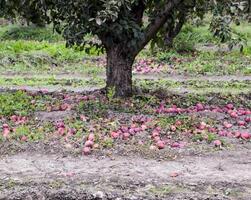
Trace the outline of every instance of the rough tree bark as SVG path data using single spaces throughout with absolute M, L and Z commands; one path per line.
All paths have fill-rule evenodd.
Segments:
M 135 59 L 135 57 L 126 52 L 124 48 L 120 46 L 115 46 L 108 49 L 107 50 L 107 64 L 106 73 L 107 77 L 106 86 L 107 89 L 115 89 L 115 96 L 120 97 L 128 97 L 132 96 L 132 66 Z

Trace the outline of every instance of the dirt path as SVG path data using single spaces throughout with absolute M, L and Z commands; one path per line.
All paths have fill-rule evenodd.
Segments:
M 186 199 L 195 200 L 203 199 L 212 200 L 234 199 L 242 200 L 251 200 L 251 147 L 249 143 L 247 147 L 239 150 L 229 151 L 220 151 L 206 155 L 197 155 L 182 157 L 173 161 L 162 161 L 150 160 L 134 157 L 115 157 L 111 158 L 79 157 L 64 157 L 60 155 L 50 155 L 21 153 L 13 156 L 1 157 L 0 162 L 0 200 L 19 199 L 122 199 L 178 199 L 182 200 Z
M 251 76 L 235 75 L 228 75 L 218 76 L 210 75 L 204 76 L 198 75 L 200 76 L 193 75 L 195 76 L 173 75 L 165 74 L 159 73 L 161 74 L 144 74 L 146 75 L 140 74 L 134 74 L 133 77 L 134 79 L 155 80 L 159 80 L 159 79 L 163 80 L 176 81 L 180 82 L 187 81 L 195 80 L 200 81 L 212 81 L 210 82 L 217 81 L 251 81 Z M 11 73 L 3 74 L 5 73 L 1 74 L 0 73 L 0 78 L 8 78 L 12 79 L 19 78 L 33 78 L 48 79 L 53 77 L 57 80 L 67 79 L 69 80 L 73 79 L 80 80 L 90 80 L 92 75 L 84 74 L 53 74 L 49 75 L 29 74 L 25 73 L 25 74 L 15 73 Z M 96 76 L 99 78 L 105 79 L 105 74 L 100 74 Z
M 30 92 L 43 92 L 52 93 L 71 92 L 85 94 L 91 93 L 98 90 L 99 90 L 105 87 L 99 86 L 84 86 L 80 87 L 80 86 L 76 87 L 72 86 L 57 86 L 49 85 L 47 86 L 0 86 L 0 93 L 5 92 L 23 90 Z M 222 90 L 222 88 L 210 88 L 207 90 L 203 90 L 186 88 L 181 86 L 182 87 L 172 88 L 167 88 L 167 92 L 181 95 L 188 94 L 201 94 L 216 93 L 220 93 L 224 92 L 230 94 L 249 94 L 251 91 L 249 88 L 245 88 L 240 90 L 238 89 L 235 90 L 231 88 Z M 143 94 L 141 90 L 137 90 L 138 95 L 139 94 Z
M 239 76 L 235 75 L 229 76 L 193 76 L 173 75 L 155 74 L 157 75 L 151 74 L 145 75 L 135 74 L 132 78 L 139 80 L 162 80 L 178 82 L 195 81 L 207 81 L 211 82 L 220 81 L 224 81 L 228 82 L 235 81 L 251 81 L 251 76 Z M 24 86 L 6 85 L 2 85 L 0 88 L 0 92 L 7 91 L 14 91 L 24 89 L 28 91 L 35 92 L 43 90 L 47 90 L 49 92 L 60 92 L 64 91 L 80 93 L 87 93 L 103 88 L 100 86 L 93 86 L 89 85 L 83 86 L 68 86 L 56 85 L 34 86 Z M 11 79 L 22 78 L 47 79 L 53 78 L 56 80 L 60 80 L 64 79 L 69 80 L 81 80 L 88 81 L 92 80 L 91 76 L 84 74 L 80 75 L 76 74 L 58 74 L 46 75 L 24 74 L 0 74 L 0 78 L 7 78 Z M 208 91 L 193 89 L 186 88 L 181 86 L 176 88 L 169 88 L 168 91 L 180 94 L 208 92 Z M 225 91 L 230 93 L 237 94 L 241 92 L 246 93 L 250 92 L 250 89 L 244 89 L 240 91 L 239 90 L 235 91 L 231 89 L 228 92 L 226 88 Z M 216 92 L 221 92 L 221 88 L 212 88 L 212 91 Z M 100 74 L 95 77 L 98 78 L 105 79 L 105 75 Z
M 58 92 L 63 92 L 63 91 L 79 93 L 88 93 L 92 92 L 96 90 L 102 89 L 102 87 L 88 86 L 81 87 L 63 86 L 54 86 L 50 85 L 48 86 L 0 86 L 0 92 L 11 91 L 24 90 L 31 92 L 45 91 L 49 93 Z

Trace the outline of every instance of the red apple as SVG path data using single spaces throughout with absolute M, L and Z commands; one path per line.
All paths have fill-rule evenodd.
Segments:
M 123 139 L 125 140 L 129 139 L 130 135 L 128 132 L 124 132 L 126 133 L 123 133 Z
M 176 126 L 172 125 L 170 126 L 170 130 L 174 132 L 175 130 L 176 132 Z
M 29 139 L 25 136 L 22 136 L 21 139 L 21 141 L 25 142 Z
M 155 130 L 152 132 L 152 136 L 153 138 L 159 136 L 159 132 Z
M 227 131 L 223 130 L 220 130 L 218 133 L 218 135 L 222 136 L 226 136 L 227 135 Z
M 112 138 L 115 139 L 119 137 L 119 133 L 117 132 L 112 132 L 111 135 Z
M 85 155 L 89 155 L 91 152 L 91 148 L 89 147 L 84 147 L 82 152 L 84 156 Z
M 239 115 L 235 112 L 231 112 L 230 115 L 232 118 L 237 118 L 238 116 Z
M 241 133 L 239 132 L 235 132 L 234 137 L 239 138 L 241 137 Z
M 4 128 L 3 131 L 3 137 L 6 138 L 9 136 L 10 130 L 8 128 Z
M 183 124 L 182 123 L 180 120 L 178 120 L 175 122 L 175 126 L 179 126 Z
M 58 131 L 59 135 L 64 135 L 65 133 L 65 128 L 64 127 L 60 127 L 59 129 L 58 127 Z
M 204 109 L 204 108 L 203 104 L 199 103 L 197 103 L 196 106 L 197 111 L 203 111 Z
M 95 136 L 92 132 L 90 135 L 89 133 L 88 140 L 93 141 L 95 140 Z
M 234 105 L 232 104 L 227 104 L 226 107 L 227 109 L 231 109 L 231 111 L 234 107 Z
M 159 136 L 154 137 L 153 139 L 156 143 L 161 140 Z
M 249 140 L 251 138 L 251 134 L 247 133 L 241 133 L 241 138 L 245 140 Z
M 11 121 L 16 122 L 18 119 L 19 118 L 15 115 L 14 115 L 10 117 Z
M 156 146 L 160 149 L 164 149 L 165 147 L 165 143 L 163 141 L 159 140 L 156 144 Z
M 239 121 L 237 122 L 239 126 L 245 126 L 246 124 L 246 122 L 244 121 Z
M 4 124 L 2 125 L 3 129 L 5 129 L 9 128 L 9 125 L 8 124 Z
M 177 142 L 173 142 L 175 143 L 171 144 L 171 147 L 174 148 L 179 148 L 180 146 L 181 145 Z
M 245 122 L 249 123 L 250 121 L 251 123 L 251 117 L 246 117 L 245 120 Z
M 207 126 L 208 125 L 204 122 L 201 122 L 198 128 L 201 130 L 204 130 Z
M 225 128 L 231 128 L 233 125 L 232 124 L 225 121 L 223 124 Z
M 217 147 L 222 145 L 222 142 L 220 140 L 216 140 L 212 143 L 216 146 L 217 146 Z
M 85 147 L 89 147 L 92 148 L 94 144 L 94 142 L 90 140 L 87 140 L 85 143 Z
M 147 126 L 143 124 L 142 126 L 141 124 L 141 128 L 143 131 L 147 129 Z

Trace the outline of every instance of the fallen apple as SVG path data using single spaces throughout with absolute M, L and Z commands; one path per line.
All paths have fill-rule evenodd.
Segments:
M 165 147 L 165 143 L 163 141 L 159 140 L 156 144 L 156 146 L 160 149 L 164 149 Z
M 217 147 L 222 145 L 222 142 L 219 140 L 216 140 L 212 143 Z
M 89 147 L 84 147 L 82 152 L 84 156 L 85 155 L 89 155 L 91 152 L 91 148 Z
M 249 140 L 251 138 L 251 134 L 247 133 L 241 133 L 241 138 L 245 140 Z
M 92 148 L 94 144 L 94 142 L 90 140 L 87 140 L 85 143 L 85 147 L 89 147 Z

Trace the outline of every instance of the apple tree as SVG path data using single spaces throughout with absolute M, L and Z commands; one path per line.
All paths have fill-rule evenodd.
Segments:
M 210 1 L 206 0 L 0 0 L 0 9 L 7 14 L 14 14 L 19 13 L 29 19 L 44 21 L 48 23 L 53 23 L 56 30 L 62 33 L 67 42 L 67 46 L 94 46 L 105 49 L 107 56 L 106 76 L 107 75 L 106 87 L 115 89 L 116 96 L 127 97 L 132 95 L 132 66 L 136 57 L 139 53 L 150 41 L 156 43 L 170 45 L 181 30 L 183 25 L 188 17 L 193 17 L 196 15 L 200 17 L 208 10 Z M 232 2 L 228 0 L 212 0 L 214 6 L 220 6 L 220 14 L 227 16 Z M 85 34 L 91 34 L 97 36 L 101 42 L 85 41 Z M 214 34 L 221 34 L 221 31 Z

